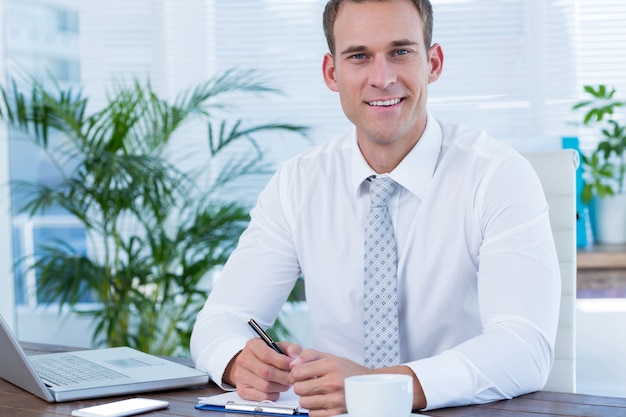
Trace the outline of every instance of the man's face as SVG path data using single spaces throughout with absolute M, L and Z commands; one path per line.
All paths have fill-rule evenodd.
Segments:
M 424 44 L 421 20 L 413 2 L 393 0 L 385 2 L 343 3 L 339 11 L 334 25 L 335 45 L 335 56 L 325 55 L 323 67 L 325 82 L 330 89 L 339 93 L 342 107 L 346 115 L 357 127 L 357 135 L 361 148 L 368 144 L 388 145 L 401 140 L 406 144 L 412 141 L 411 148 L 422 134 L 426 121 L 426 105 L 428 84 L 439 77 L 444 57 L 438 44 L 427 50 Z

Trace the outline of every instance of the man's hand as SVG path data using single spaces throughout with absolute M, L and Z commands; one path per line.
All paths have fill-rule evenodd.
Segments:
M 277 400 L 281 392 L 288 390 L 291 385 L 289 379 L 290 368 L 289 364 L 295 359 L 302 350 L 300 346 L 286 342 L 277 343 L 286 355 L 279 354 L 269 347 L 259 338 L 254 338 L 249 340 L 243 350 L 230 361 L 223 375 L 223 381 L 236 387 L 239 395 L 246 400 L 260 401 L 265 400 Z
M 309 417 L 323 417 L 346 413 L 344 386 L 344 379 L 349 376 L 372 373 L 372 370 L 347 359 L 309 349 L 305 351 L 291 363 L 291 372 L 288 381 L 293 384 L 295 393 L 300 396 L 300 406 L 309 409 Z
M 410 368 L 404 365 L 378 369 L 371 369 L 358 364 L 350 360 L 329 354 L 307 349 L 299 357 L 291 362 L 291 372 L 289 376 L 289 383 L 293 384 L 294 392 L 300 396 L 300 406 L 309 409 L 309 417 L 324 417 L 347 413 L 345 400 L 344 379 L 349 376 L 380 373 L 406 374 L 412 376 L 414 383 L 414 398 L 413 409 L 420 409 L 426 407 L 426 400 L 418 379 Z

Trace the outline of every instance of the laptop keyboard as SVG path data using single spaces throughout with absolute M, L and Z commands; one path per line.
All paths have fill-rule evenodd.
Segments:
M 33 360 L 33 365 L 42 379 L 59 386 L 74 384 L 82 382 L 92 382 L 125 378 L 126 376 L 113 371 L 88 361 L 72 355 L 61 355 L 50 357 Z

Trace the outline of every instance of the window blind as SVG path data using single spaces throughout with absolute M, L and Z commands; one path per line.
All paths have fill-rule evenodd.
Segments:
M 443 77 L 431 87 L 431 108 L 444 119 L 467 124 L 484 129 L 490 134 L 519 148 L 538 148 L 553 147 L 562 134 L 568 99 L 574 90 L 575 75 L 571 47 L 573 31 L 568 24 L 573 14 L 573 5 L 567 2 L 547 0 L 543 1 L 526 0 L 508 1 L 488 0 L 459 2 L 440 1 L 434 0 L 435 28 L 434 40 L 442 44 L 446 58 Z
M 429 108 L 439 118 L 484 129 L 491 135 L 521 150 L 539 150 L 559 147 L 562 136 L 580 136 L 586 147 L 593 143 L 595 136 L 575 124 L 582 118 L 570 108 L 583 97 L 582 85 L 606 83 L 626 92 L 626 77 L 623 73 L 626 55 L 626 4 L 609 0 L 432 0 L 435 15 L 434 40 L 442 45 L 445 56 L 443 76 L 430 86 Z M 309 146 L 344 131 L 349 125 L 341 110 L 337 94 L 329 91 L 323 82 L 321 71 L 322 58 L 327 49 L 322 30 L 322 12 L 327 0 L 198 0 L 184 7 L 179 2 L 146 0 L 129 5 L 117 0 L 115 7 L 81 5 L 83 51 L 91 65 L 83 65 L 85 82 L 95 79 L 87 68 L 102 73 L 110 64 L 102 65 L 102 41 L 96 27 L 117 27 L 123 22 L 140 22 L 126 25 L 124 31 L 114 30 L 119 36 L 107 35 L 106 58 L 118 68 L 148 70 L 158 89 L 161 83 L 170 94 L 201 74 L 208 77 L 232 68 L 254 68 L 283 94 L 234 98 L 232 119 L 240 118 L 249 123 L 286 122 L 311 126 L 310 142 L 291 135 L 266 134 L 260 137 L 268 161 L 274 166 Z M 261 175 L 230 185 L 227 197 L 252 203 L 270 176 Z M 234 152 L 247 152 L 243 147 Z
M 623 70 L 626 58 L 626 4 L 618 1 L 573 0 L 432 0 L 435 16 L 434 41 L 442 45 L 445 56 L 443 76 L 430 87 L 429 107 L 434 114 L 444 120 L 472 125 L 522 150 L 537 150 L 560 147 L 561 137 L 584 134 L 576 124 L 581 117 L 570 109 L 582 96 L 582 84 L 606 83 L 620 87 L 626 96 L 626 74 Z M 339 107 L 337 96 L 326 89 L 321 76 L 321 57 L 327 51 L 320 22 L 325 0 L 251 0 L 243 1 L 215 0 L 216 32 L 216 61 L 220 69 L 236 66 L 261 68 L 286 94 L 267 103 L 254 101 L 240 113 L 254 115 L 265 120 L 279 117 L 283 120 L 313 125 L 312 140 L 317 143 L 349 126 Z M 280 161 L 302 148 L 302 144 L 283 144 L 271 149 L 273 159 Z
M 593 85 L 604 84 L 617 90 L 617 98 L 626 102 L 626 2 L 615 0 L 582 0 L 577 3 L 575 22 L 577 34 L 574 46 L 577 54 L 577 84 L 576 96 L 578 100 L 585 98 L 582 86 L 589 84 Z M 586 129 L 580 129 L 578 133 L 581 139 L 581 148 L 586 149 L 593 148 L 597 140 L 597 131 Z M 622 123 L 626 122 L 626 116 L 622 110 Z M 582 119 L 582 113 L 578 113 L 577 121 Z

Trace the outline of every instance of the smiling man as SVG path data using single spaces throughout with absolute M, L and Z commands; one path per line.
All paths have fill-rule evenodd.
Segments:
M 427 111 L 428 86 L 441 76 L 444 59 L 441 45 L 432 42 L 432 7 L 427 0 L 330 0 L 324 12 L 324 28 L 330 52 L 323 57 L 323 76 L 327 87 L 338 93 L 344 113 L 355 128 L 284 163 L 261 193 L 247 229 L 230 258 L 196 322 L 190 346 L 197 368 L 208 371 L 214 381 L 226 389 L 235 387 L 242 397 L 253 400 L 274 399 L 292 386 L 312 417 L 345 413 L 344 377 L 370 373 L 404 373 L 414 378 L 414 410 L 496 401 L 541 389 L 551 371 L 559 307 L 560 277 L 544 194 L 532 167 L 517 152 L 480 131 L 440 121 Z M 263 327 L 270 327 L 300 274 L 304 277 L 313 346 L 306 349 L 286 341 L 278 342 L 284 354 L 277 353 L 249 331 L 247 320 L 253 316 Z
M 357 129 L 357 141 L 366 160 L 377 173 L 391 172 L 416 144 L 424 131 L 427 121 L 426 104 L 429 84 L 439 79 L 443 64 L 443 49 L 437 44 L 431 46 L 426 42 L 421 20 L 412 1 L 397 2 L 344 2 L 336 14 L 330 53 L 324 56 L 323 71 L 325 83 L 333 91 L 338 91 L 344 113 Z

